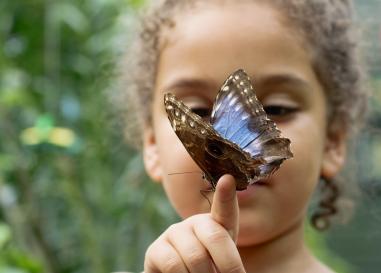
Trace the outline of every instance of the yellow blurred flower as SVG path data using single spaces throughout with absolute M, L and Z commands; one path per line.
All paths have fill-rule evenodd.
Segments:
M 74 144 L 75 140 L 75 135 L 73 131 L 69 129 L 65 128 L 63 128 L 55 127 L 51 132 L 49 136 L 49 142 L 52 144 L 63 147 L 68 147 Z
M 75 134 L 71 129 L 59 127 L 55 127 L 51 128 L 48 132 L 42 132 L 36 127 L 32 127 L 26 129 L 21 132 L 20 138 L 23 143 L 27 145 L 37 145 L 43 143 L 49 143 L 57 146 L 64 147 L 64 148 L 69 147 L 74 144 L 76 138 Z

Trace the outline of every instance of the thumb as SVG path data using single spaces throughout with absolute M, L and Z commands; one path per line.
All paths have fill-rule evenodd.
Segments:
M 211 209 L 211 215 L 213 219 L 224 227 L 228 231 L 232 238 L 235 243 L 237 239 L 239 215 L 239 207 L 236 194 L 236 185 L 234 177 L 230 175 L 223 175 L 219 180 L 217 184 L 215 192 Z

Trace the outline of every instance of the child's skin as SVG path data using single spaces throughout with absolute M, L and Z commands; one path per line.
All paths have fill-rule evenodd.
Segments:
M 343 166 L 345 155 L 345 133 L 338 132 L 327 137 L 327 110 L 325 93 L 312 67 L 312 54 L 303 39 L 282 14 L 267 4 L 241 3 L 237 4 L 205 4 L 190 11 L 179 14 L 175 19 L 175 26 L 166 32 L 162 40 L 153 105 L 153 126 L 146 126 L 144 138 L 144 160 L 147 171 L 153 180 L 162 184 L 173 206 L 184 220 L 168 228 L 147 250 L 145 262 L 145 272 L 202 273 L 215 272 L 215 267 L 220 273 L 247 272 L 333 272 L 316 260 L 306 247 L 303 237 L 303 224 L 309 199 L 320 177 L 333 178 Z M 260 185 L 255 185 L 242 192 L 235 192 L 234 178 L 228 175 L 221 178 L 214 195 L 210 194 L 213 201 L 211 209 L 206 199 L 200 194 L 200 190 L 209 187 L 196 174 L 172 175 L 167 174 L 199 170 L 171 128 L 163 104 L 163 94 L 170 91 L 196 111 L 211 108 L 218 89 L 229 74 L 239 68 L 243 68 L 253 79 L 258 98 L 282 132 L 282 136 L 289 138 L 294 158 L 286 161 L 276 173 Z

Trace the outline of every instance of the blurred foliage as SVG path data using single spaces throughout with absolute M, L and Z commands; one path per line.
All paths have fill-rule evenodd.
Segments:
M 127 41 L 120 39 L 121 35 L 128 37 L 124 18 L 130 18 L 144 2 L 139 0 L 67 0 L 63 1 L 43 0 L 1 0 L 0 8 L 0 141 L 0 273 L 29 273 L 52 272 L 73 273 L 90 272 L 99 273 L 124 270 L 141 270 L 144 252 L 148 244 L 176 218 L 161 189 L 145 176 L 140 155 L 124 145 L 120 129 L 116 127 L 104 93 L 111 84 L 115 60 Z M 380 168 L 364 164 L 369 156 L 373 162 L 380 162 L 381 152 L 380 134 L 365 134 L 358 158 L 363 172 L 359 175 L 366 178 L 361 185 L 366 195 L 358 212 L 347 227 L 338 227 L 322 237 L 309 229 L 306 236 L 317 253 L 340 272 L 378 272 L 381 265 L 376 254 L 381 252 L 380 211 Z M 380 29 L 379 25 L 370 20 L 378 15 L 380 4 L 378 0 L 356 1 L 360 21 L 366 23 L 369 59 L 374 88 L 381 89 Z M 381 124 L 381 93 L 377 93 L 373 101 L 376 110 L 371 120 L 372 128 L 378 128 Z M 339 261 L 332 259 L 332 252 L 338 254 Z
M 1 208 L 0 217 L 4 222 L 0 227 L 0 272 L 107 272 L 129 268 L 137 270 L 146 246 L 174 215 L 168 204 L 164 201 L 159 189 L 144 176 L 140 156 L 124 146 L 121 134 L 116 132 L 104 91 L 108 88 L 118 49 L 122 49 L 118 34 L 124 32 L 122 15 L 131 14 L 141 5 L 141 1 L 102 0 L 92 1 L 7 1 L 0 1 L 0 70 L 0 198 Z

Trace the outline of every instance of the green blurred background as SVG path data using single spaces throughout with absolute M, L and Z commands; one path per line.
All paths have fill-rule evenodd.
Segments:
M 124 26 L 141 6 L 143 1 L 135 0 L 67 0 L 63 1 L 43 0 L 0 0 L 0 273 L 36 273 L 43 272 L 76 273 L 89 272 L 100 273 L 125 270 L 140 271 L 146 246 L 177 218 L 158 186 L 150 182 L 144 173 L 140 155 L 124 144 L 123 137 L 107 101 L 107 92 L 115 80 L 113 73 L 116 61 L 128 43 L 129 29 Z M 381 169 L 378 165 L 381 159 L 381 91 L 381 65 L 380 26 L 381 2 L 377 0 L 357 0 L 358 22 L 364 33 L 363 49 L 370 71 L 372 89 L 376 91 L 371 101 L 373 110 L 368 127 L 364 132 L 355 156 L 359 171 L 357 180 L 363 193 L 353 219 L 344 226 L 338 225 L 320 235 L 307 226 L 306 232 L 309 243 L 320 257 L 340 272 L 381 272 Z

